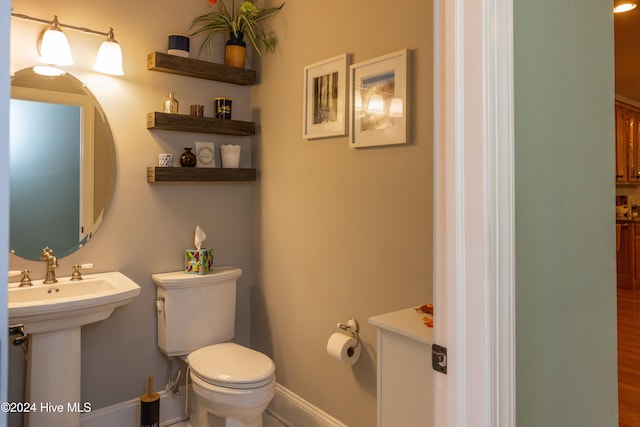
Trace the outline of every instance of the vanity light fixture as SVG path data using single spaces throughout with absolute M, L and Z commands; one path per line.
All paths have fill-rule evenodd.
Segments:
M 45 29 L 41 35 L 40 44 L 40 62 L 47 64 L 63 66 L 66 65 L 71 65 L 74 63 L 72 57 L 68 39 L 60 27 L 57 16 L 54 16 L 51 26 Z
M 613 9 L 614 13 L 620 13 L 627 12 L 636 8 L 638 3 L 634 0 L 615 0 L 614 3 L 614 7 Z
M 48 24 L 49 25 L 42 33 L 39 39 L 39 48 L 41 56 L 40 62 L 51 65 L 56 65 L 60 66 L 73 64 L 71 53 L 68 41 L 64 33 L 61 28 L 63 28 L 90 34 L 106 37 L 99 49 L 93 70 L 107 74 L 116 75 L 123 75 L 122 62 L 122 52 L 120 47 L 114 36 L 113 30 L 111 27 L 108 32 L 102 32 L 83 27 L 75 26 L 58 22 L 57 16 L 51 21 L 12 12 L 12 17 L 24 20 Z
M 93 69 L 96 71 L 113 75 L 124 75 L 122 64 L 122 52 L 120 46 L 114 37 L 113 30 L 114 29 L 110 28 L 106 38 L 102 43 L 99 49 Z

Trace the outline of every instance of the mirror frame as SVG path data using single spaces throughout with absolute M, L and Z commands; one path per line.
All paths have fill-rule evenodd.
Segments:
M 97 231 L 112 200 L 115 188 L 116 168 L 115 146 L 110 127 L 102 107 L 87 86 L 69 72 L 58 76 L 46 76 L 38 74 L 31 67 L 17 71 L 11 80 L 12 88 L 11 98 L 39 102 L 81 106 L 82 114 L 81 124 L 80 173 L 80 220 L 77 239 L 65 236 L 65 241 L 75 241 L 70 247 L 63 247 L 38 236 L 39 232 L 35 230 L 34 235 L 13 236 L 10 217 L 10 252 L 21 257 L 32 260 L 40 260 L 40 250 L 46 246 L 54 249 L 57 257 L 61 257 L 71 254 L 87 243 Z M 55 227 L 55 224 L 47 224 L 48 227 Z

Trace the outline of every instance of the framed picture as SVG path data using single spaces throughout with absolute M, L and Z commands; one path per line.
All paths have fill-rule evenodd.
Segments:
M 349 58 L 349 54 L 343 54 L 305 67 L 304 72 L 303 138 L 307 139 L 322 138 L 346 135 L 347 130 L 346 123 L 346 80 Z
M 215 157 L 214 142 L 206 142 L 196 141 L 195 144 L 195 152 L 197 159 L 196 167 L 207 168 L 215 168 Z
M 405 49 L 350 66 L 350 103 L 351 107 L 350 124 L 350 146 L 354 148 L 372 146 L 396 144 L 402 144 L 407 142 L 407 119 L 408 115 L 407 88 L 408 66 L 408 53 Z

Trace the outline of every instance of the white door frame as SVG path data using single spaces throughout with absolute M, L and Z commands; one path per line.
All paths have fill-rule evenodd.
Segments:
M 513 72 L 512 23 L 513 0 L 435 0 L 434 5 L 434 151 L 434 254 L 435 342 L 448 348 L 448 375 L 434 373 L 434 426 L 465 426 L 507 427 L 515 425 L 515 286 L 514 189 Z
M 0 402 L 8 402 L 8 313 L 7 296 L 8 282 L 7 274 L 8 268 L 9 238 L 9 148 L 8 143 L 0 143 L 0 255 L 0 272 L 6 280 L 0 281 L 0 335 L 0 357 Z M 10 23 L 11 1 L 0 1 L 0 141 L 8 141 L 9 133 L 9 115 L 10 81 L 9 75 L 10 63 Z M 0 411 L 0 425 L 6 425 L 7 417 L 5 411 Z

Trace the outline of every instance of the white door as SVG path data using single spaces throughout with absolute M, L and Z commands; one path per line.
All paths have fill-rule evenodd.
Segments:
M 434 373 L 434 426 L 498 427 L 515 425 L 514 288 L 513 111 L 512 0 L 435 0 L 435 118 L 434 123 L 435 169 L 434 231 L 435 247 L 434 268 L 435 342 L 448 348 L 448 374 Z

